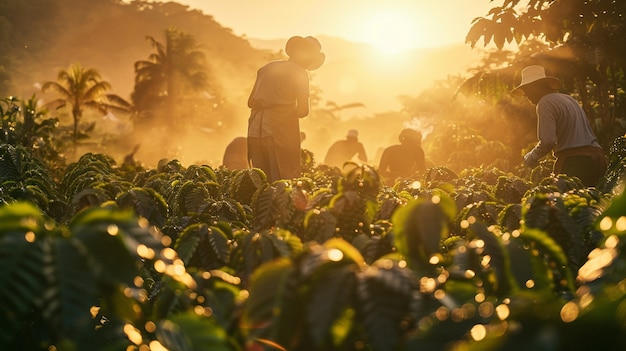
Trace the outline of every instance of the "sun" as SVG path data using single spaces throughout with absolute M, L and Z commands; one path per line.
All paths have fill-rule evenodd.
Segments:
M 420 47 L 420 42 L 419 38 L 421 34 L 418 24 L 415 19 L 410 18 L 407 14 L 399 11 L 379 11 L 371 14 L 365 17 L 362 33 L 364 41 L 374 46 L 384 53 L 392 54 L 402 52 L 412 48 Z

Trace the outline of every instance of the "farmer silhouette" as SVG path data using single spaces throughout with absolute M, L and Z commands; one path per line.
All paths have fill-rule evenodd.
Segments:
M 358 139 L 358 131 L 354 129 L 349 130 L 345 139 L 337 141 L 331 145 L 324 159 L 324 163 L 331 166 L 342 168 L 345 162 L 351 161 L 354 156 L 358 156 L 358 159 L 364 163 L 367 163 L 367 156 L 363 144 Z
M 281 179 L 291 179 L 301 176 L 300 151 L 301 136 L 299 128 L 299 119 L 309 115 L 309 78 L 308 71 L 318 69 L 325 60 L 325 55 L 321 51 L 321 45 L 317 39 L 310 36 L 306 37 L 294 36 L 287 41 L 285 48 L 288 59 L 269 62 L 258 70 L 256 80 L 248 100 L 248 106 L 251 110 L 248 126 L 248 153 L 251 165 L 264 171 L 271 182 Z
M 223 157 L 222 165 L 226 168 L 230 170 L 236 170 L 245 169 L 249 167 L 248 158 L 248 154 L 247 137 L 236 137 L 228 144 L 225 150 Z
M 402 130 L 399 135 L 400 144 L 390 146 L 384 149 L 380 161 L 378 171 L 381 176 L 386 180 L 393 181 L 399 178 L 406 178 L 425 170 L 425 156 L 421 145 L 422 135 L 419 131 L 407 128 Z

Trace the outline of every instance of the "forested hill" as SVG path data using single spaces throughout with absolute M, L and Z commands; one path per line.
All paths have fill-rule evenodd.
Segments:
M 1 0 L 0 6 L 0 96 L 15 95 L 27 98 L 38 91 L 34 83 L 56 79 L 57 72 L 74 63 L 79 63 L 85 67 L 97 69 L 105 80 L 112 84 L 112 92 L 123 97 L 128 97 L 133 88 L 134 62 L 147 59 L 154 50 L 145 37 L 150 36 L 163 43 L 165 30 L 172 26 L 194 36 L 197 42 L 206 53 L 212 79 L 216 79 L 229 97 L 245 94 L 257 68 L 267 59 L 268 53 L 254 48 L 243 38 L 234 35 L 230 29 L 223 27 L 210 16 L 174 2 L 160 3 L 146 3 L 137 1 L 127 4 L 119 0 Z

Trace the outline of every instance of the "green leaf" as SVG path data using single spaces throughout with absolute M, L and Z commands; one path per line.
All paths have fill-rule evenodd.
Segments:
M 296 235 L 287 230 L 279 229 L 274 232 L 276 240 L 286 243 L 286 245 L 276 245 L 278 249 L 283 257 L 290 256 L 292 257 L 297 256 L 304 251 L 303 243 L 299 236 Z
M 403 319 L 413 313 L 422 312 L 413 310 L 411 306 L 414 297 L 413 292 L 417 290 L 416 283 L 410 271 L 404 268 L 400 268 L 397 263 L 388 259 L 382 259 L 375 262 L 373 266 L 367 269 L 360 275 L 356 291 L 358 298 L 356 305 L 357 313 L 365 329 L 365 334 L 373 350 L 394 350 L 399 346 L 402 334 L 400 325 Z
M 251 277 L 249 289 L 250 294 L 245 303 L 240 327 L 248 343 L 254 343 L 258 339 L 270 340 L 286 348 L 291 343 L 290 339 L 297 336 L 296 331 L 302 328 L 303 321 L 298 318 L 290 320 L 289 316 L 298 316 L 297 312 L 305 306 L 292 306 L 296 292 L 292 281 L 294 268 L 290 260 L 286 259 L 279 259 L 258 268 Z
M 626 190 L 621 193 L 621 194 L 617 195 L 612 198 L 609 206 L 604 211 L 602 215 L 599 219 L 605 217 L 609 217 L 616 220 L 622 216 L 626 213 Z
M 483 223 L 479 222 L 470 225 L 472 237 L 482 241 L 482 244 L 479 248 L 481 257 L 489 257 L 488 267 L 495 273 L 495 281 L 492 282 L 488 279 L 483 279 L 485 285 L 491 283 L 493 291 L 486 291 L 492 293 L 501 298 L 517 291 L 518 287 L 514 278 L 511 272 L 511 261 L 505 246 L 500 235 L 496 234 L 493 230 L 489 230 Z M 481 274 L 485 267 L 474 267 L 475 272 Z M 487 290 L 488 286 L 483 286 Z
M 528 200 L 523 212 L 524 220 L 523 228 L 534 228 L 542 230 L 548 233 L 561 247 L 563 251 L 567 254 L 568 264 L 574 274 L 586 260 L 586 252 L 584 252 L 584 247 L 585 237 L 584 228 L 579 227 L 576 222 L 570 215 L 564 204 L 563 198 L 550 194 L 537 194 Z
M 17 148 L 12 145 L 8 144 L 0 145 L 0 182 L 3 182 L 7 180 L 13 180 L 17 181 L 22 179 L 22 153 L 21 149 Z
M 272 207 L 274 187 L 268 184 L 261 189 L 257 192 L 253 199 L 253 203 L 252 207 L 254 211 L 255 215 L 252 225 L 252 229 L 256 231 L 268 228 L 272 226 L 274 222 L 274 214 L 272 213 L 273 207 Z
M 204 165 L 190 165 L 185 172 L 184 177 L 185 180 L 193 180 L 197 182 L 217 182 L 217 177 L 214 171 L 211 167 Z
M 243 204 L 252 205 L 255 195 L 267 182 L 266 176 L 259 168 L 253 168 L 251 169 L 245 169 L 236 171 L 233 181 L 231 182 L 229 192 L 233 198 Z
M 201 268 L 205 270 L 217 269 L 222 267 L 230 260 L 230 248 L 229 239 L 226 235 L 220 228 L 206 225 L 207 224 L 194 224 L 184 229 L 176 243 L 175 248 L 187 266 Z
M 210 203 L 211 196 L 209 192 L 201 183 L 197 183 L 193 181 L 186 181 L 181 187 L 175 197 L 173 209 L 175 214 L 179 216 L 183 216 L 202 213 Z
M 168 205 L 163 196 L 154 190 L 155 189 L 135 187 L 117 196 L 116 202 L 120 208 L 132 208 L 136 214 L 145 218 L 151 223 L 157 226 L 162 227 L 168 219 Z
M 533 274 L 536 278 L 534 280 L 534 289 L 540 290 L 543 289 L 555 289 L 558 291 L 566 290 L 570 292 L 575 292 L 575 286 L 573 274 L 568 265 L 568 261 L 565 253 L 559 244 L 543 231 L 534 229 L 526 229 L 521 234 L 519 238 L 524 242 L 530 245 L 529 250 L 533 264 Z M 551 277 L 550 266 L 554 266 L 555 270 L 560 276 L 556 284 L 546 281 L 547 277 Z M 546 255 L 545 259 L 554 263 L 552 264 L 544 262 L 544 257 L 541 255 Z
M 157 237 L 150 233 L 146 225 L 140 227 L 138 219 L 131 212 L 105 208 L 90 208 L 79 213 L 71 220 L 70 229 L 74 238 L 79 242 L 89 259 L 88 261 L 93 273 L 103 282 L 114 285 L 122 283 L 131 286 L 135 277 L 138 273 L 138 264 L 141 258 L 137 250 L 141 244 L 154 252 L 160 252 L 163 245 Z
M 242 294 L 242 289 L 237 284 L 238 280 L 231 275 L 221 270 L 212 270 L 208 276 L 206 272 L 201 270 L 195 271 L 187 270 L 193 274 L 198 284 L 197 292 L 205 297 L 202 305 L 210 308 L 212 312 L 211 316 L 215 318 L 224 328 L 232 328 L 234 324 L 239 322 L 240 318 L 240 309 L 241 303 L 245 301 Z
M 305 216 L 304 221 L 304 227 L 305 231 L 304 240 L 309 241 L 313 240 L 319 242 L 324 242 L 335 236 L 337 225 L 337 217 L 325 208 L 325 209 L 308 211 Z
M 332 337 L 332 327 L 341 315 L 343 311 L 350 307 L 353 302 L 351 298 L 354 293 L 356 285 L 356 278 L 353 265 L 344 265 L 329 268 L 320 276 L 316 277 L 310 292 L 311 299 L 307 301 L 306 316 L 309 328 L 308 329 L 313 341 L 318 349 L 331 349 L 333 343 L 342 341 Z
M 24 235 L 29 229 L 20 231 L 15 229 L 10 232 L 2 231 L 0 241 L 0 345 L 16 337 L 15 332 L 24 324 L 29 323 L 28 312 L 39 303 L 48 281 L 46 265 L 46 259 L 49 254 L 44 251 L 46 247 L 42 239 L 30 244 L 26 241 Z
M 392 218 L 394 225 L 395 242 L 399 253 L 403 255 L 408 259 L 411 266 L 415 268 L 420 267 L 425 268 L 429 266 L 429 260 L 432 255 L 439 253 L 441 240 L 447 236 L 449 231 L 449 226 L 453 219 L 456 206 L 448 196 L 442 194 L 434 196 L 430 199 L 419 198 L 396 210 Z
M 233 253 L 233 260 L 231 267 L 235 268 L 239 274 L 241 274 L 244 281 L 251 275 L 254 270 L 264 263 L 271 261 L 280 257 L 287 257 L 291 256 L 288 244 L 284 241 L 279 239 L 275 234 L 265 231 L 258 233 L 246 233 L 238 240 L 239 244 L 235 249 Z
M 185 228 L 181 233 L 176 241 L 174 248 L 177 252 L 179 257 L 182 259 L 186 266 L 188 265 L 198 248 L 202 239 L 198 232 L 202 230 L 206 232 L 207 228 L 205 224 L 195 224 Z
M 62 336 L 70 338 L 77 338 L 83 333 L 88 333 L 95 327 L 90 313 L 90 307 L 96 305 L 98 296 L 97 279 L 91 270 L 85 267 L 89 267 L 87 254 L 82 247 L 79 242 L 69 239 L 60 239 L 55 241 L 53 248 L 53 255 L 50 259 L 51 271 L 49 275 L 50 282 L 42 293 L 42 304 L 44 308 L 42 314 L 49 322 L 53 329 L 60 332 Z
M 156 331 L 157 337 L 161 344 L 170 350 L 187 351 L 232 351 L 234 347 L 226 331 L 211 319 L 206 317 L 199 316 L 191 312 L 178 314 L 160 322 Z
M 347 262 L 356 264 L 360 266 L 364 265 L 364 260 L 361 254 L 356 248 L 346 241 L 340 238 L 334 238 L 327 241 L 323 244 L 324 249 L 328 251 L 333 250 L 340 250 L 342 254 L 341 259 L 342 262 Z M 332 256 L 329 257 L 332 261 L 336 260 Z
M 498 215 L 498 223 L 503 229 L 503 230 L 511 232 L 515 230 L 519 230 L 521 228 L 522 210 L 522 205 L 519 203 L 510 203 L 502 209 Z
M 24 233 L 28 231 L 39 232 L 41 227 L 40 226 L 44 221 L 44 217 L 40 209 L 39 209 L 31 203 L 23 202 L 20 202 L 0 207 L 0 236 L 9 235 L 16 235 L 16 233 Z

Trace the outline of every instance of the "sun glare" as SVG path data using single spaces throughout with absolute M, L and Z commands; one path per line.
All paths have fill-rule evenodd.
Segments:
M 406 15 L 401 12 L 391 11 L 374 13 L 365 20 L 363 31 L 364 41 L 373 45 L 381 51 L 390 54 L 398 53 L 413 48 L 420 46 L 418 38 L 419 33 L 417 24 Z

